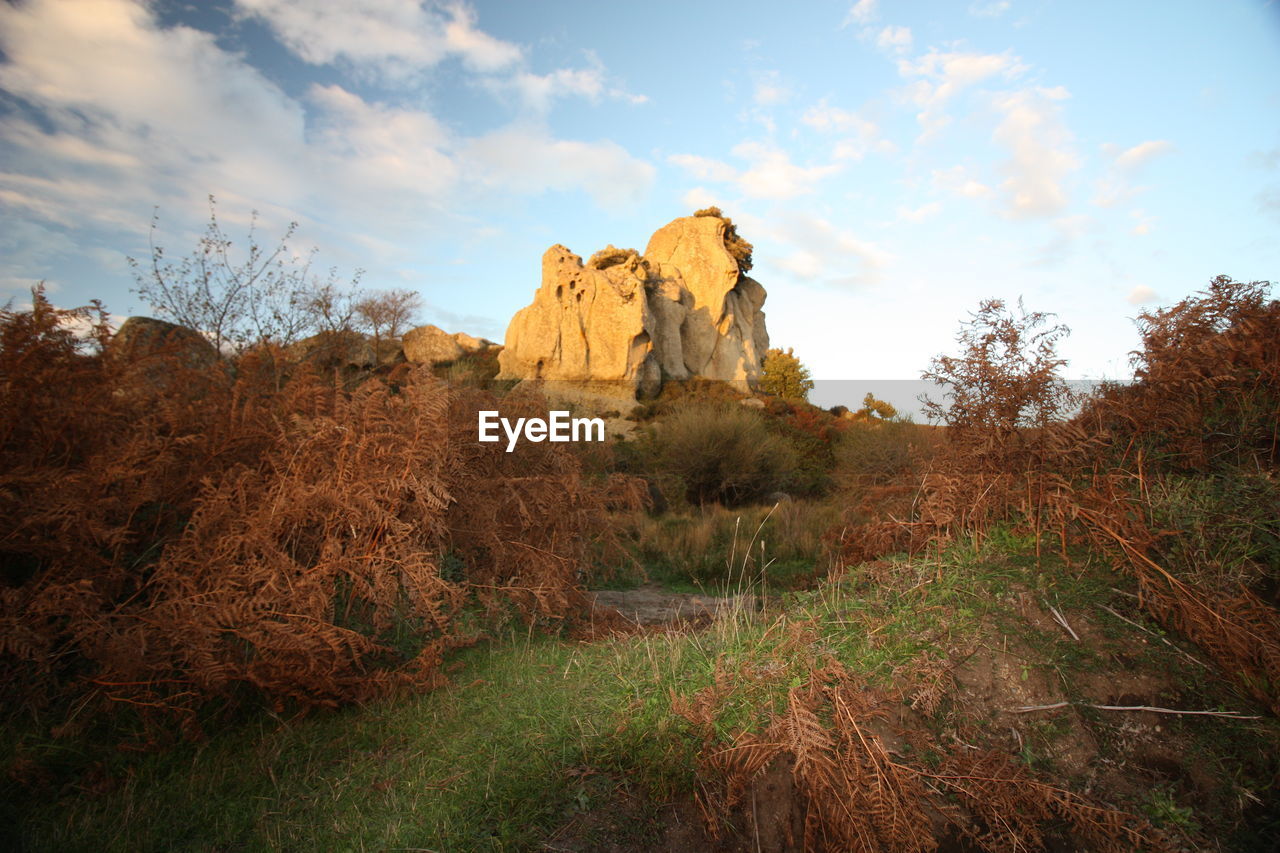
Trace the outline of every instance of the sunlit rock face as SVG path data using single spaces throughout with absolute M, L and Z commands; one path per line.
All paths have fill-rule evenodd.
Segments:
M 678 218 L 653 234 L 643 255 L 611 246 L 593 255 L 586 263 L 564 246 L 554 245 L 542 257 L 542 280 L 532 303 L 517 313 L 507 329 L 504 350 L 499 354 L 500 379 L 538 379 L 615 386 L 621 396 L 651 396 L 665 380 L 710 379 L 734 383 L 745 389 L 755 385 L 769 341 L 762 308 L 767 294 L 761 284 L 745 276 L 725 246 L 725 221 L 712 215 Z

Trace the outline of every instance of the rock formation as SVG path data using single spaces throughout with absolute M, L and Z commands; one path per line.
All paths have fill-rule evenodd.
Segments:
M 585 262 L 562 245 L 551 246 L 542 258 L 542 282 L 531 304 L 517 313 L 508 327 L 504 349 L 499 356 L 499 379 L 542 379 L 594 384 L 615 383 L 624 394 L 654 395 L 663 381 L 699 378 L 730 382 L 748 389 L 761 375 L 761 362 L 769 342 L 762 308 L 766 295 L 763 287 L 745 273 L 726 246 L 728 237 L 744 246 L 720 216 L 702 215 L 676 219 L 652 235 L 644 255 L 610 246 Z
M 111 339 L 110 352 L 128 361 L 137 361 L 147 356 L 162 355 L 172 357 L 183 367 L 194 369 L 204 369 L 218 361 L 218 354 L 212 343 L 199 333 L 183 326 L 144 316 L 128 317 Z
M 452 335 L 433 325 L 426 325 L 409 330 L 403 335 L 402 343 L 405 359 L 411 363 L 432 365 L 454 361 L 465 354 L 480 352 L 495 346 L 493 342 L 460 332 Z

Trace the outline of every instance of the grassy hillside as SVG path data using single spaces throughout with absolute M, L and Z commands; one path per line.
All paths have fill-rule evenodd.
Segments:
M 1042 811 L 1045 843 L 1083 843 L 1119 832 L 1120 848 L 1145 838 L 1151 850 L 1209 846 L 1263 850 L 1274 836 L 1280 724 L 1221 678 L 1190 648 L 1145 618 L 1133 595 L 1098 561 L 1037 560 L 1029 542 L 999 531 L 980 547 L 961 542 L 930 560 L 885 560 L 755 608 L 742 606 L 703 630 L 652 633 L 582 641 L 514 632 L 457 655 L 449 665 L 451 685 L 419 697 L 293 720 L 263 715 L 212 734 L 209 740 L 138 759 L 73 737 L 49 740 L 10 730 L 5 751 L 26 786 L 10 823 L 27 849 L 624 849 L 751 849 L 758 834 L 783 850 L 799 844 L 807 815 L 826 821 L 845 784 L 852 757 L 830 742 L 777 738 L 779 725 L 816 690 L 843 690 L 863 704 L 856 719 L 883 747 L 881 771 L 909 789 L 895 807 L 901 817 L 922 815 L 940 838 L 998 830 L 988 813 L 1013 823 L 1006 844 Z M 891 849 L 908 849 L 892 819 L 867 812 L 848 815 Z M 753 776 L 746 749 L 763 743 L 783 770 Z M 958 779 L 961 765 L 990 775 L 981 791 Z M 1097 706 L 1146 706 L 1216 715 L 1110 710 Z M 703 811 L 717 813 L 718 842 L 704 835 Z M 832 765 L 830 780 L 801 764 Z

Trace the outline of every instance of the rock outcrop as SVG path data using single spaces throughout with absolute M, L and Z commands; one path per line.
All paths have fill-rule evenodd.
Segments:
M 493 342 L 463 333 L 450 334 L 432 324 L 408 330 L 403 336 L 402 343 L 405 360 L 414 364 L 426 364 L 433 365 L 454 361 L 466 354 L 480 352 L 496 346 Z
M 149 317 L 135 316 L 127 319 L 112 337 L 107 347 L 107 356 L 118 360 L 125 367 L 115 394 L 148 396 L 167 393 L 177 387 L 190 389 L 197 376 L 219 362 L 219 356 L 215 347 L 206 337 L 189 328 Z
M 144 316 L 133 316 L 126 320 L 111 339 L 110 348 L 111 353 L 129 361 L 136 361 L 148 356 L 161 355 L 172 357 L 183 367 L 195 369 L 206 368 L 218 361 L 218 354 L 212 343 L 200 333 L 186 327 Z
M 504 351 L 499 355 L 500 379 L 544 379 L 597 385 L 615 383 L 623 394 L 646 396 L 656 393 L 664 380 L 713 379 L 752 388 L 762 372 L 761 363 L 769 342 L 763 309 L 765 289 L 747 275 L 726 247 L 726 219 L 707 215 L 676 219 L 652 235 L 643 257 L 633 250 L 606 248 L 586 262 L 563 246 L 553 245 L 542 258 L 542 281 L 532 303 L 517 313 L 507 329 Z

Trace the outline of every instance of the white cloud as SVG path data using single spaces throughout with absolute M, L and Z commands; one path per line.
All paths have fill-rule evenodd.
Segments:
M 578 97 L 595 103 L 604 97 L 627 101 L 636 105 L 648 102 L 647 96 L 631 93 L 609 83 L 604 65 L 593 51 L 586 51 L 587 68 L 561 68 L 541 75 L 523 69 L 506 76 L 491 76 L 484 79 L 484 85 L 492 91 L 499 92 L 514 90 L 523 104 L 537 112 L 546 112 L 555 99 Z
M 211 35 L 185 27 L 160 29 L 145 6 L 123 0 L 102 0 L 92 3 L 37 0 L 20 6 L 0 5 L 0 47 L 7 61 L 0 65 L 0 86 L 43 112 L 39 125 L 18 112 L 0 118 L 0 135 L 5 141 L 10 172 L 0 179 L 0 191 L 8 200 L 55 222 L 95 222 L 144 232 L 151 204 L 168 201 L 189 202 L 211 191 L 226 195 L 236 186 L 251 187 L 263 197 L 284 200 L 301 197 L 310 183 L 303 107 L 238 58 L 221 50 Z
M 556 69 L 546 75 L 539 75 L 528 72 L 521 72 L 513 76 L 507 84 L 514 88 L 527 104 L 539 110 L 546 110 L 553 99 L 570 96 L 584 97 L 590 100 L 598 100 L 605 89 L 603 75 L 599 68 L 575 69 Z
M 1114 145 L 1108 144 L 1103 145 L 1103 151 L 1111 155 L 1117 169 L 1126 173 L 1132 172 L 1153 159 L 1174 150 L 1173 144 L 1166 140 L 1148 140 L 1123 150 Z
M 1158 301 L 1160 297 L 1158 293 L 1152 288 L 1146 285 L 1137 285 L 1127 294 L 1126 301 L 1130 304 L 1136 306 L 1150 304 Z
M 851 135 L 835 144 L 834 155 L 837 159 L 860 160 L 869 152 L 891 153 L 896 149 L 892 142 L 882 138 L 879 126 L 857 113 L 828 105 L 825 100 L 807 110 L 801 117 L 802 123 L 821 132 L 833 132 Z
M 790 98 L 790 91 L 784 87 L 765 83 L 761 83 L 756 86 L 754 97 L 756 104 L 762 106 L 772 106 L 784 103 Z
M 656 171 L 652 165 L 633 157 L 619 145 L 608 140 L 594 143 L 555 139 L 541 126 L 512 126 L 470 141 L 463 152 L 468 165 L 475 168 L 484 183 L 509 191 L 539 193 L 548 190 L 582 190 L 603 207 L 614 208 L 638 202 L 650 189 Z
M 974 2 L 968 8 L 969 14 L 978 17 L 998 17 L 1004 14 L 1011 6 L 1010 0 L 988 0 L 988 2 Z
M 707 180 L 719 183 L 729 183 L 737 180 L 739 172 L 728 164 L 720 161 L 695 155 L 681 154 L 668 156 L 668 162 L 681 167 L 694 177 L 700 180 Z
M 840 165 L 803 167 L 792 163 L 787 152 L 772 145 L 756 142 L 743 142 L 731 149 L 732 156 L 747 162 L 745 168 L 738 169 L 722 161 L 689 154 L 676 154 L 668 157 L 668 162 L 681 167 L 696 179 L 734 185 L 738 192 L 747 197 L 782 200 L 814 192 L 819 181 L 840 171 Z
M 957 165 L 945 170 L 939 169 L 931 171 L 931 179 L 935 187 L 969 198 L 981 198 L 990 196 L 992 192 L 991 188 L 972 177 L 968 169 L 962 165 Z
M 914 60 L 898 59 L 898 73 L 904 78 L 918 78 L 898 94 L 921 108 L 916 118 L 922 129 L 921 140 L 929 139 L 950 123 L 950 117 L 943 111 L 945 104 L 965 90 L 996 76 L 1012 79 L 1027 69 L 1013 53 L 990 54 L 942 52 L 932 47 L 928 53 Z
M 786 253 L 768 261 L 802 280 L 817 281 L 836 286 L 858 286 L 872 284 L 880 280 L 886 268 L 894 259 L 892 255 L 871 241 L 864 240 L 820 217 L 801 211 L 778 211 L 772 219 L 774 223 L 766 232 L 766 236 L 787 248 Z
M 737 183 L 742 193 L 750 198 L 786 199 L 813 192 L 818 182 L 838 172 L 841 168 L 835 165 L 827 166 L 801 167 L 791 162 L 789 155 L 785 151 L 764 143 L 746 142 L 736 146 L 731 152 L 736 156 L 749 162 L 749 166 L 737 177 Z
M 755 104 L 762 107 L 776 106 L 787 102 L 791 96 L 791 90 L 781 82 L 781 77 L 777 71 L 771 71 L 761 75 L 756 79 L 753 96 Z
M 920 223 L 932 218 L 942 211 L 942 203 L 934 201 L 926 203 L 914 209 L 904 206 L 899 206 L 897 210 L 898 218 L 901 220 L 916 223 Z
M 902 26 L 889 26 L 881 30 L 876 39 L 877 46 L 883 50 L 895 53 L 903 53 L 910 50 L 912 43 L 912 34 L 909 28 Z
M 212 35 L 183 26 L 161 27 L 146 4 L 124 0 L 32 0 L 21 5 L 0 4 L 0 86 L 33 108 L 0 115 L 0 232 L 16 233 L 16 223 L 27 221 L 64 229 L 78 244 L 59 259 L 89 258 L 94 244 L 81 239 L 91 228 L 126 236 L 123 251 L 142 254 L 153 205 L 161 207 L 161 240 L 168 246 L 194 239 L 207 217 L 206 195 L 216 195 L 223 224 L 240 228 L 256 208 L 262 233 L 279 234 L 291 220 L 302 220 L 302 233 L 327 247 L 367 257 L 364 245 L 390 245 L 404 257 L 421 257 L 405 238 L 444 231 L 496 180 L 514 194 L 580 188 L 606 207 L 636 199 L 650 187 L 654 169 L 613 142 L 556 139 L 544 129 L 508 128 L 479 140 L 467 140 L 424 109 L 376 103 L 341 85 L 312 86 L 301 98 L 291 97 L 246 62 L 243 56 L 222 50 Z M 476 54 L 486 43 L 465 41 L 466 20 L 454 9 L 461 29 L 446 37 Z M 5 275 L 26 279 L 24 267 L 5 257 Z
M 721 197 L 706 188 L 699 186 L 688 191 L 682 197 L 682 205 L 687 209 L 698 210 L 714 206 L 724 206 Z
M 851 24 L 866 24 L 878 18 L 878 0 L 859 0 L 849 10 L 841 26 L 847 26 Z
M 1087 215 L 1072 215 L 1061 217 L 1052 221 L 1053 237 L 1037 249 L 1029 265 L 1035 267 L 1051 267 L 1060 265 L 1074 254 L 1079 240 L 1097 228 L 1097 222 Z
M 1000 185 L 1005 197 L 1005 213 L 1013 218 L 1036 218 L 1056 215 L 1067 206 L 1065 179 L 1080 166 L 1071 146 L 1071 136 L 1062 120 L 1056 102 L 1065 97 L 1065 90 L 1059 89 L 1028 89 L 997 97 L 995 107 L 1004 116 L 992 135 L 994 140 L 1008 149 L 1011 155 L 1001 168 L 1008 178 Z
M 1102 144 L 1101 151 L 1111 162 L 1104 176 L 1097 181 L 1093 203 L 1101 207 L 1111 207 L 1123 202 L 1144 191 L 1145 187 L 1134 186 L 1132 182 L 1143 166 L 1155 159 L 1176 150 L 1171 142 L 1164 140 L 1148 140 L 1126 149 L 1111 143 Z
M 313 135 L 313 144 L 319 148 L 315 155 L 329 163 L 325 173 L 346 184 L 344 197 L 377 195 L 383 204 L 388 196 L 440 197 L 459 181 L 459 169 L 449 152 L 452 142 L 447 131 L 433 116 L 423 111 L 372 104 L 336 85 L 312 87 L 308 98 L 318 109 L 317 129 Z
M 235 0 L 236 9 L 244 16 L 258 19 L 271 29 L 278 39 L 302 59 L 316 65 L 332 63 L 340 59 L 396 77 L 435 66 L 449 56 L 459 57 L 468 67 L 481 71 L 495 71 L 510 66 L 522 57 L 519 47 L 492 37 L 476 28 L 476 12 L 461 3 L 440 4 L 406 0 L 350 0 L 340 3 L 317 3 L 312 0 Z

